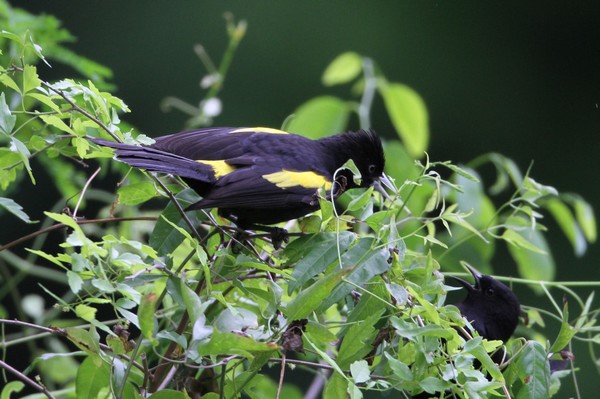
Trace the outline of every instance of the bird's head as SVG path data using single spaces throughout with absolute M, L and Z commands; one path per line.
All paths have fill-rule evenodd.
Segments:
M 472 324 L 479 334 L 488 339 L 498 339 L 504 341 L 508 340 L 518 325 L 520 310 L 520 304 L 517 297 L 511 289 L 501 282 L 490 276 L 481 274 L 471 267 L 466 266 L 474 279 L 474 285 L 458 277 L 451 277 L 467 289 L 467 297 L 461 302 L 456 304 L 461 312 Z
M 337 137 L 341 139 L 340 154 L 345 160 L 352 159 L 361 174 L 360 185 L 355 182 L 350 171 L 344 171 L 343 174 L 348 175 L 347 188 L 368 187 L 378 180 L 382 177 L 385 164 L 385 159 L 381 141 L 377 134 L 371 130 L 359 130 L 355 132 L 350 131 L 333 137 Z

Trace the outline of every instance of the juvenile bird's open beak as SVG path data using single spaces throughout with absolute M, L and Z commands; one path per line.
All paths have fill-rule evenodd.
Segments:
M 479 288 L 479 282 L 482 276 L 482 275 L 473 268 L 470 266 L 465 264 L 464 266 L 468 269 L 471 274 L 473 275 L 475 284 L 473 285 L 465 280 L 462 279 L 454 276 L 450 277 L 460 284 L 468 290 L 471 291 L 478 290 Z

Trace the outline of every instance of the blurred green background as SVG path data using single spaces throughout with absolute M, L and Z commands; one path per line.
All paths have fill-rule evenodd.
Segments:
M 431 142 L 429 152 L 431 159 L 464 163 L 485 152 L 497 151 L 515 160 L 524 171 L 533 159 L 533 177 L 542 183 L 555 186 L 560 192 L 577 191 L 599 211 L 600 93 L 600 2 L 498 2 L 316 1 L 81 1 L 77 2 L 32 0 L 12 4 L 36 13 L 54 14 L 78 39 L 72 49 L 113 69 L 117 95 L 129 105 L 133 113 L 122 117 L 150 136 L 180 131 L 187 116 L 177 112 L 164 113 L 160 109 L 161 99 L 173 95 L 195 104 L 202 96 L 198 81 L 206 72 L 191 48 L 197 43 L 203 44 L 216 63 L 227 45 L 223 15 L 227 11 L 248 22 L 248 32 L 236 54 L 221 97 L 225 108 L 214 125 L 231 126 L 278 126 L 299 104 L 318 94 L 333 93 L 348 99 L 348 88 L 324 89 L 319 80 L 324 69 L 337 54 L 350 50 L 372 57 L 390 80 L 403 82 L 422 94 L 430 113 Z M 593 245 L 583 257 L 577 259 L 562 232 L 548 219 L 550 245 L 558 265 L 558 280 L 600 280 L 600 245 Z M 583 345 L 577 347 L 578 365 L 585 369 L 580 377 L 583 398 L 596 394 L 595 384 L 588 384 L 599 376 Z M 378 98 L 372 124 L 381 135 L 391 137 L 394 132 Z M 50 81 L 75 74 L 56 63 L 52 69 L 39 66 L 40 77 Z M 497 274 L 514 275 L 515 265 L 499 256 L 495 266 Z M 547 306 L 544 297 L 527 298 L 529 305 Z

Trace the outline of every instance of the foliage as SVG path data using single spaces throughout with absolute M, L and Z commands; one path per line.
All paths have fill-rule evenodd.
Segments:
M 593 210 L 582 198 L 539 183 L 502 154 L 484 154 L 466 165 L 430 161 L 425 153 L 429 141 L 427 109 L 417 93 L 403 84 L 388 81 L 372 60 L 355 53 L 340 54 L 324 71 L 324 85 L 350 85 L 354 102 L 327 95 L 308 100 L 286 122 L 285 129 L 318 138 L 347 129 L 356 114 L 361 128 L 369 128 L 373 99 L 379 94 L 399 138 L 385 141 L 388 183 L 384 189 L 343 194 L 339 209 L 323 199 L 319 212 L 287 225 L 293 239 L 282 249 L 274 249 L 266 236 L 254 233 L 247 242 L 237 242 L 235 230 L 213 212 L 184 213 L 182 209 L 199 198 L 171 177 L 147 176 L 138 171 L 128 172 L 116 196 L 97 187 L 97 174 L 82 167 L 94 164 L 121 173 L 128 169 L 110 160 L 112 153 L 89 142 L 91 136 L 130 142 L 151 142 L 120 121 L 119 115 L 129 110 L 124 102 L 110 93 L 109 70 L 66 49 L 62 44 L 72 38 L 53 17 L 30 15 L 1 2 L 0 13 L 5 30 L 1 32 L 0 99 L 0 210 L 5 221 L 36 223 L 14 199 L 23 180 L 37 183 L 38 169 L 45 168 L 62 197 L 57 207 L 49 206 L 32 245 L 26 237 L 0 247 L 0 259 L 16 269 L 11 278 L 3 277 L 2 298 L 28 276 L 37 278 L 47 298 L 55 302 L 54 310 L 46 313 L 31 309 L 1 321 L 6 326 L 20 326 L 4 336 L 2 347 L 10 360 L 13 345 L 29 341 L 32 359 L 28 370 L 10 372 L 2 396 L 24 389 L 18 378 L 48 397 L 201 397 L 303 397 L 300 389 L 284 381 L 298 368 L 329 375 L 323 397 L 338 398 L 345 391 L 350 398 L 361 398 L 368 390 L 399 391 L 406 396 L 425 392 L 436 397 L 551 397 L 569 371 L 551 374 L 548 361 L 575 339 L 587 339 L 597 332 L 593 295 L 584 300 L 563 284 L 553 282 L 555 267 L 541 220 L 543 213 L 553 216 L 578 255 L 597 237 Z M 545 293 L 557 308 L 552 315 L 528 307 L 529 324 L 524 336 L 509 341 L 505 361 L 497 365 L 489 357 L 502 343 L 486 341 L 472 331 L 455 306 L 446 303 L 445 276 L 468 263 L 489 274 L 496 249 L 506 244 L 522 278 L 510 280 Z M 204 101 L 216 99 L 228 66 L 247 27 L 228 19 L 230 44 L 220 69 L 208 72 L 219 85 L 208 91 Z M 86 78 L 46 82 L 37 67 L 54 60 L 71 64 Z M 579 311 L 556 305 L 547 287 L 562 287 L 580 307 Z M 64 229 L 68 234 L 58 248 L 43 244 L 49 230 Z M 497 181 L 488 188 L 482 183 L 479 170 L 488 164 L 495 168 Z M 556 337 L 544 335 L 544 318 L 558 321 L 561 329 Z M 208 123 L 211 116 L 201 106 L 189 124 Z M 167 207 L 157 212 L 147 201 L 167 196 Z M 28 332 L 31 327 L 48 333 L 44 341 Z M 279 383 L 269 377 L 272 366 L 282 371 Z M 98 211 L 86 204 L 91 198 L 104 204 Z M 48 288 L 48 282 L 62 284 L 62 289 Z M 469 341 L 459 331 L 473 335 Z M 28 255 L 17 252 L 27 246 Z

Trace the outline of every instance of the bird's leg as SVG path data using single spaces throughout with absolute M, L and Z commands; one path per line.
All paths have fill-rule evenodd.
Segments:
M 248 234 L 247 230 L 255 230 L 264 231 L 270 234 L 274 249 L 279 249 L 284 241 L 286 244 L 289 240 L 288 231 L 283 228 L 271 226 L 267 226 L 258 224 L 241 222 L 236 216 L 228 214 L 223 214 L 221 215 L 233 221 L 241 231 L 238 232 L 233 238 L 239 242 L 244 241 L 248 239 Z
M 283 228 L 271 226 L 267 226 L 255 224 L 248 225 L 244 225 L 244 229 L 261 230 L 270 233 L 272 244 L 275 249 L 279 249 L 284 241 L 286 244 L 289 240 L 288 231 Z

